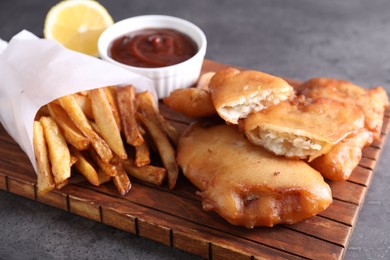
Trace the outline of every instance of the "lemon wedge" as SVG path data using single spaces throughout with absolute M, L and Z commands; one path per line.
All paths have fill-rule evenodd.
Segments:
M 44 26 L 44 37 L 47 39 L 52 39 L 56 40 L 62 44 L 67 48 L 86 54 L 96 56 L 98 53 L 97 42 L 100 35 L 107 27 L 113 24 L 113 19 L 104 7 L 98 2 L 91 0 L 65 0 L 52 7 L 47 14 Z

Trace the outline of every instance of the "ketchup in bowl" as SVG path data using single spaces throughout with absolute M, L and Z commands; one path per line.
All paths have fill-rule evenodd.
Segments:
M 177 64 L 187 60 L 194 56 L 198 50 L 197 46 L 191 38 L 184 34 L 176 30 L 165 28 L 149 28 L 144 30 L 135 31 L 114 40 L 109 49 L 109 56 L 116 61 L 125 64 L 136 67 L 151 68 L 165 67 Z

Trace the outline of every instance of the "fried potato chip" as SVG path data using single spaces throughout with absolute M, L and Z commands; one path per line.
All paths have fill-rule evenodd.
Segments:
M 79 150 L 85 150 L 89 148 L 90 140 L 82 134 L 82 133 L 73 122 L 69 117 L 67 113 L 64 111 L 62 107 L 53 103 L 47 105 L 50 115 L 58 125 L 60 127 L 67 142 Z
M 97 171 L 98 179 L 99 186 L 110 181 L 111 181 L 112 177 L 106 174 L 106 172 L 99 168 Z
M 56 185 L 59 185 L 67 180 L 71 175 L 71 158 L 68 146 L 58 126 L 55 122 L 51 117 L 41 117 L 40 122 L 42 125 L 45 138 L 49 153 L 49 156 L 51 164 L 52 172 L 54 179 Z
M 125 169 L 128 174 L 137 179 L 145 182 L 159 186 L 161 186 L 161 185 L 166 177 L 166 169 L 164 168 L 154 166 L 150 165 L 146 165 L 139 167 L 135 164 L 135 162 L 129 159 L 123 162 L 123 164 Z
M 150 157 L 150 153 L 148 145 L 146 142 L 145 142 L 138 146 L 135 146 L 135 165 L 138 167 L 144 166 L 150 164 L 151 160 Z
M 91 163 L 81 152 L 76 149 L 72 147 L 70 147 L 71 154 L 77 158 L 77 160 L 75 164 L 76 169 L 92 184 L 98 187 L 100 183 L 97 171 L 95 170 L 95 166 L 91 164 Z
M 44 135 L 42 126 L 39 121 L 34 121 L 33 128 L 33 140 L 34 150 L 37 168 L 37 187 L 38 195 L 43 195 L 55 188 L 55 184 L 51 170 L 49 158 L 47 149 Z
M 158 106 L 150 92 L 144 92 L 137 95 L 137 99 L 139 103 L 139 108 L 150 120 L 154 122 L 155 125 L 161 125 L 162 129 L 167 135 L 172 143 L 176 145 L 178 141 L 179 137 L 179 135 L 177 131 L 159 112 Z
M 61 106 L 67 113 L 71 119 L 79 129 L 90 141 L 92 145 L 101 158 L 106 162 L 110 162 L 113 157 L 112 152 L 106 141 L 101 138 L 93 129 L 87 118 L 77 103 L 73 95 L 69 95 L 60 98 L 58 100 Z
M 115 87 L 104 87 L 103 89 L 105 92 L 106 96 L 111 108 L 112 112 L 113 115 L 117 124 L 119 131 L 121 131 L 121 122 L 119 112 L 119 110 Z
M 93 113 L 95 118 L 96 125 L 98 126 L 101 135 L 107 143 L 113 152 L 117 155 L 122 159 L 127 159 L 127 154 L 125 150 L 124 146 L 119 129 L 113 114 L 112 109 L 107 99 L 104 89 L 100 88 L 98 89 L 94 89 L 90 91 L 91 104 Z
M 166 135 L 161 129 L 158 124 L 146 116 L 139 113 L 138 112 L 138 116 L 152 138 L 153 142 L 157 149 L 161 158 L 162 162 L 164 166 L 167 170 L 169 189 L 173 189 L 176 183 L 178 176 L 178 167 L 175 156 L 175 151 L 168 139 Z
M 75 100 L 81 109 L 88 119 L 93 120 L 94 120 L 94 116 L 92 110 L 91 103 L 88 92 L 87 92 L 83 94 L 77 93 L 73 95 L 73 96 Z
M 121 195 L 124 195 L 128 193 L 128 192 L 131 188 L 131 182 L 126 172 L 122 163 L 123 162 L 118 162 L 114 164 L 117 169 L 118 174 L 112 178 L 115 186 L 117 187 L 118 191 Z
M 100 157 L 95 150 L 91 149 L 90 148 L 89 153 L 92 159 L 107 175 L 112 177 L 117 175 L 118 173 L 117 169 L 115 166 L 108 162 L 103 161 Z
M 140 133 L 138 125 L 135 118 L 135 107 L 133 101 L 135 97 L 134 87 L 130 86 L 118 88 L 116 90 L 119 110 L 121 119 L 122 119 L 123 130 L 127 143 L 134 146 L 138 146 L 144 143 L 144 140 L 141 133 Z

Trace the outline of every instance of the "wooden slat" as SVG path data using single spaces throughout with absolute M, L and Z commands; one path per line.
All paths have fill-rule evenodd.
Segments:
M 235 248 L 228 248 L 225 246 L 216 245 L 212 245 L 212 250 L 211 248 L 212 255 L 212 259 L 215 260 L 251 260 L 251 256 L 242 252 L 238 250 L 235 250 Z
M 353 171 L 349 179 L 349 181 L 366 186 L 367 187 L 368 187 L 371 181 L 373 175 L 373 171 L 369 169 L 359 166 L 353 170 Z
M 151 223 L 146 219 L 138 219 L 138 234 L 141 236 L 168 246 L 170 246 L 172 242 L 171 239 L 171 229 L 167 226 L 156 225 L 155 223 Z
M 374 141 L 371 145 L 371 146 L 381 149 L 383 146 L 385 142 L 387 136 L 383 134 L 379 137 L 379 139 L 378 140 L 374 140 Z
M 351 226 L 336 222 L 332 220 L 317 216 L 314 216 L 298 223 L 286 227 L 319 238 L 341 246 L 346 247 L 348 242 L 348 238 L 352 230 Z M 312 231 L 315 230 L 315 232 Z
M 95 221 L 100 222 L 101 220 L 100 210 L 100 206 L 83 197 L 71 195 L 69 195 L 69 211 L 74 214 L 76 214 Z
M 347 202 L 342 201 L 335 199 L 329 207 L 324 211 L 319 214 L 319 216 L 325 217 L 338 222 L 343 223 L 350 226 L 353 226 L 356 222 L 359 210 L 359 206 L 358 205 Z
M 331 187 L 333 198 L 344 201 L 359 205 L 360 203 L 363 199 L 365 195 L 367 187 L 347 181 L 328 181 L 330 187 Z
M 204 240 L 192 237 L 194 236 L 186 233 L 180 232 L 175 232 L 174 230 L 173 235 L 174 239 L 173 240 L 173 247 L 177 248 L 190 253 L 200 256 L 204 258 L 209 258 L 209 250 L 210 244 L 208 240 Z
M 372 169 L 374 169 L 376 164 L 376 160 L 375 160 L 368 158 L 363 157 L 360 161 L 359 165 L 368 169 L 374 170 Z
M 376 147 L 372 146 L 368 146 L 363 149 L 363 157 L 370 158 L 368 159 L 378 160 L 380 153 L 381 150 Z
M 34 184 L 31 184 L 30 182 L 12 178 L 13 177 L 9 177 L 7 180 L 7 185 L 9 193 L 10 192 L 29 199 L 35 200 L 35 188 Z
M 136 219 L 132 216 L 128 214 L 124 214 L 119 212 L 113 208 L 103 207 L 102 210 L 102 223 L 125 231 L 130 233 L 135 234 L 137 233 L 136 228 Z
M 68 202 L 67 195 L 61 192 L 54 190 L 51 192 L 49 192 L 44 195 L 39 195 L 37 192 L 37 201 L 47 205 L 61 209 L 65 211 L 68 211 Z

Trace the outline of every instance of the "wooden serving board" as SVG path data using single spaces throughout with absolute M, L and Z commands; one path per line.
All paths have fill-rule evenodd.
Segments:
M 363 158 L 348 181 L 338 182 L 330 182 L 334 201 L 328 209 L 316 216 L 294 225 L 280 225 L 272 228 L 260 227 L 250 230 L 229 224 L 212 212 L 204 212 L 201 208 L 201 201 L 196 195 L 196 189 L 181 175 L 174 190 L 170 191 L 165 187 L 150 186 L 134 181 L 131 191 L 125 196 L 120 196 L 113 184 L 107 184 L 100 187 L 94 187 L 85 182 L 69 185 L 58 191 L 53 191 L 44 196 L 38 196 L 36 190 L 36 179 L 34 171 L 26 155 L 0 125 L 0 189 L 76 214 L 179 249 L 210 259 L 294 259 L 298 258 L 321 259 L 341 259 L 345 252 L 368 188 L 371 182 L 377 162 L 389 128 L 390 111 L 386 111 L 381 139 L 365 149 Z M 181 131 L 189 124 L 191 120 L 170 110 L 161 104 L 161 112 Z M 221 70 L 225 65 L 206 60 L 203 67 L 203 72 Z M 297 83 L 290 80 L 291 84 Z

